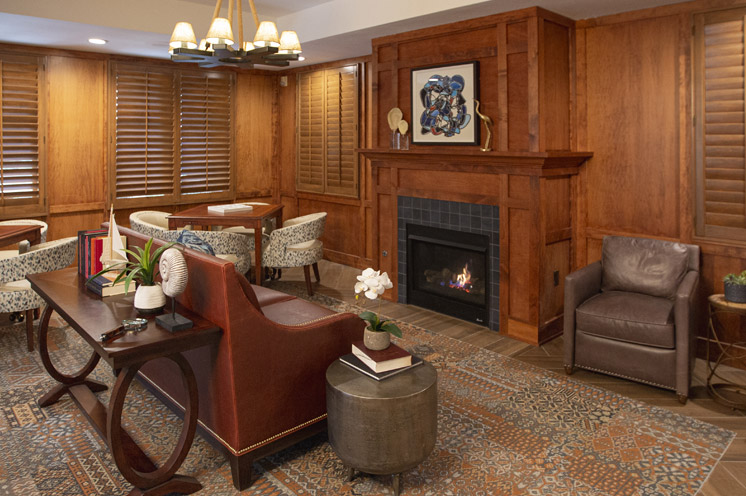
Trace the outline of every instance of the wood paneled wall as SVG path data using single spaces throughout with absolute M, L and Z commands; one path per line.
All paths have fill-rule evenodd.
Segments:
M 746 269 L 746 246 L 733 240 L 712 240 L 697 238 L 694 234 L 694 186 L 692 82 L 692 31 L 693 13 L 735 7 L 738 1 L 702 0 L 577 22 L 576 34 L 576 146 L 578 150 L 591 150 L 595 155 L 582 169 L 576 182 L 578 234 L 573 266 L 580 267 L 600 258 L 601 240 L 607 234 L 629 235 L 673 240 L 696 244 L 702 248 L 702 300 L 698 308 L 704 317 L 707 313 L 706 295 L 723 292 L 722 278 L 725 274 Z M 731 342 L 744 340 L 744 334 L 734 324 L 721 339 Z M 700 338 L 706 335 L 703 321 L 699 328 Z M 703 357 L 703 346 L 698 353 Z

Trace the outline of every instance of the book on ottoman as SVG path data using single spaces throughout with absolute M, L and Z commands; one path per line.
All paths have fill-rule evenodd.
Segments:
M 413 356 L 411 365 L 379 373 L 373 371 L 354 354 L 350 353 L 339 358 L 339 360 L 346 365 L 367 376 L 379 381 L 398 374 L 424 363 L 422 359 L 416 356 Z
M 388 371 L 412 365 L 412 355 L 403 349 L 392 343 L 385 350 L 371 350 L 366 347 L 362 341 L 357 341 L 352 343 L 352 353 L 357 357 L 374 372 L 379 373 Z

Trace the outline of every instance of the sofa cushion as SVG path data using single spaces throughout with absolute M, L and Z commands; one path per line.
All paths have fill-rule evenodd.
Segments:
M 575 310 L 578 331 L 610 339 L 649 346 L 671 349 L 675 346 L 673 303 L 670 299 L 634 293 L 611 291 L 598 294 L 587 300 Z
M 294 298 L 289 300 L 281 301 L 268 305 L 262 306 L 262 311 L 266 317 L 276 323 L 283 325 L 301 325 L 336 313 L 333 311 L 315 304 L 299 298 Z
M 178 235 L 177 242 L 182 244 L 189 248 L 214 256 L 215 252 L 210 244 L 205 241 L 192 231 L 184 230 Z
M 627 291 L 668 298 L 673 298 L 680 282 L 686 273 L 689 259 L 688 248 L 683 244 L 659 240 L 616 236 L 606 236 L 603 241 L 602 264 L 603 268 L 602 291 Z

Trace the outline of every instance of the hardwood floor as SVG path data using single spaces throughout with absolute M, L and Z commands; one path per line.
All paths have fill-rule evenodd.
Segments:
M 707 366 L 703 360 L 698 359 L 696 363 L 691 396 L 686 405 L 681 405 L 673 392 L 613 377 L 582 370 L 576 371 L 572 377 L 576 380 L 602 387 L 632 398 L 713 424 L 736 432 L 737 436 L 723 456 L 698 494 L 702 496 L 727 496 L 746 495 L 746 413 L 723 406 L 711 399 L 705 388 Z M 534 347 L 501 335 L 484 327 L 413 306 L 383 301 L 380 312 L 386 316 L 402 320 L 477 346 L 494 351 L 557 373 L 564 374 L 562 361 L 563 341 L 560 337 L 540 347 Z M 314 283 L 314 291 L 345 301 L 354 302 L 354 284 L 360 271 L 354 268 L 322 260 L 319 264 L 321 283 Z M 286 282 L 297 282 L 301 288 L 305 288 L 303 269 L 284 269 L 281 279 Z M 729 373 L 738 381 L 746 384 L 746 371 L 730 368 Z

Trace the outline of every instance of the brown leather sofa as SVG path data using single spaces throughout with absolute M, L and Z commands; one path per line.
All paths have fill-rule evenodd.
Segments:
M 225 453 L 231 464 L 234 486 L 241 491 L 251 484 L 251 467 L 254 460 L 280 450 L 324 429 L 326 425 L 325 371 L 334 360 L 350 351 L 352 341 L 362 339 L 365 323 L 353 313 L 338 313 L 283 293 L 251 284 L 235 271 L 232 263 L 189 249 L 183 249 L 190 277 L 185 291 L 176 301 L 222 327 L 222 336 L 217 345 L 200 348 L 184 354 L 195 372 L 199 394 L 199 432 Z M 183 414 L 185 399 L 180 372 L 170 360 L 154 360 L 141 367 L 141 381 L 178 413 Z M 129 229 L 120 228 L 120 233 L 128 237 L 128 246 L 143 246 L 148 237 Z M 164 241 L 155 240 L 154 244 L 159 247 Z
M 612 236 L 603 239 L 602 259 L 568 275 L 565 280 L 564 325 L 565 355 L 565 370 L 569 374 L 577 367 L 613 375 L 676 391 L 680 402 L 685 403 L 688 397 L 694 358 L 695 329 L 699 279 L 700 251 L 698 246 L 652 239 Z

